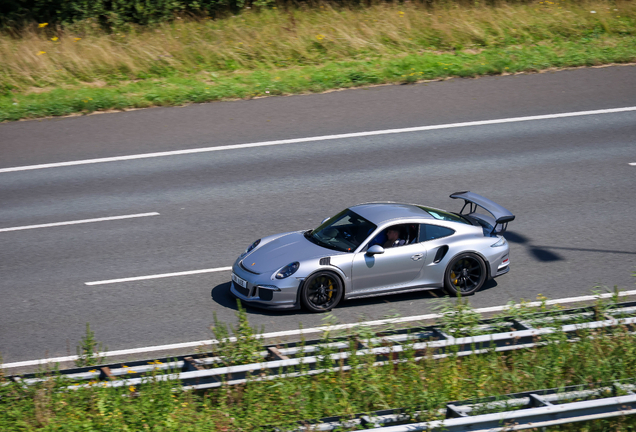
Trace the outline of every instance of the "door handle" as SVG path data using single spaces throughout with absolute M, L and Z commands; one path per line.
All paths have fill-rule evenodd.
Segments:
M 413 261 L 417 261 L 421 259 L 423 256 L 423 254 L 419 253 L 420 254 L 416 254 L 411 257 L 411 258 Z

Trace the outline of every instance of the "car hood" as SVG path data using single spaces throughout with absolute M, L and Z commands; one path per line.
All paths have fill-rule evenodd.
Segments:
M 338 252 L 318 246 L 305 238 L 303 232 L 292 232 L 277 238 L 259 247 L 243 259 L 243 265 L 247 270 L 258 273 L 262 273 L 273 272 L 288 264 L 296 261 L 300 262 L 307 259 L 323 257 L 338 254 Z

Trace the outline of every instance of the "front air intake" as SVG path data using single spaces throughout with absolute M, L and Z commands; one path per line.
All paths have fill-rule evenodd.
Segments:
M 330 265 L 330 257 L 325 257 L 327 258 L 321 258 L 319 262 L 320 265 L 324 265 L 325 266 Z

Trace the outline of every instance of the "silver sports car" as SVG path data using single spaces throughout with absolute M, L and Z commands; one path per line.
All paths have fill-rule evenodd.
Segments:
M 259 307 L 271 309 L 294 309 L 303 306 L 313 312 L 329 311 L 342 300 L 422 290 L 443 288 L 449 295 L 471 295 L 480 289 L 487 280 L 509 272 L 509 247 L 502 234 L 515 216 L 505 208 L 477 194 L 465 191 L 454 193 L 449 197 L 464 200 L 464 205 L 458 214 L 420 205 L 385 202 L 360 204 L 346 209 L 324 221 L 315 229 L 273 235 L 256 240 L 236 260 L 232 269 L 231 293 L 243 302 Z M 490 214 L 478 213 L 479 208 Z

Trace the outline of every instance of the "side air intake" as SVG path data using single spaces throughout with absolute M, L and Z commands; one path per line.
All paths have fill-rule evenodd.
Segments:
M 319 262 L 320 265 L 330 265 L 330 257 L 325 257 L 327 258 L 321 258 Z
M 435 263 L 439 263 L 442 260 L 446 254 L 448 252 L 449 248 L 446 244 L 438 249 L 433 262 Z

